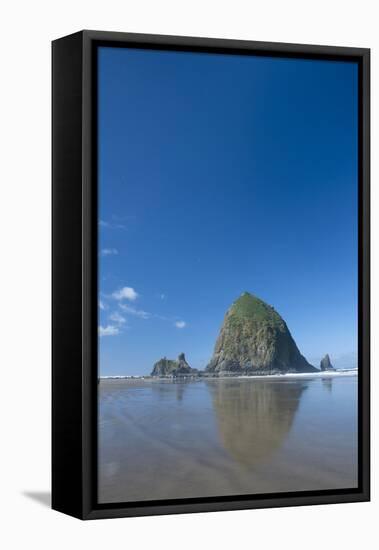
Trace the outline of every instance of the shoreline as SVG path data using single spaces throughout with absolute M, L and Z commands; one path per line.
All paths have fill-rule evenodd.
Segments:
M 354 376 L 358 376 L 358 369 L 340 369 L 342 370 L 330 371 L 324 371 L 305 373 L 296 373 L 270 374 L 264 375 L 260 374 L 254 375 L 235 375 L 213 376 L 179 376 L 175 377 L 163 376 L 130 376 L 116 375 L 102 376 L 98 377 L 99 382 L 106 380 L 127 380 L 152 381 L 189 381 L 212 380 L 239 379 L 281 379 L 304 378 L 329 378 L 333 377 Z

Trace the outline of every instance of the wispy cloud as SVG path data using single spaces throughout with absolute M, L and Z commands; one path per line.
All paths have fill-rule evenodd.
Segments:
M 99 222 L 99 227 L 113 229 L 123 229 L 123 230 L 127 229 L 126 225 L 117 221 L 108 221 L 100 219 Z
M 138 308 L 128 302 L 135 302 L 139 296 L 139 295 L 134 288 L 125 286 L 113 292 L 108 298 L 113 298 L 119 302 L 118 306 L 126 316 L 134 316 L 144 320 L 151 319 L 157 319 L 170 323 L 178 329 L 184 329 L 188 324 L 177 316 L 165 316 Z M 119 327 L 127 320 L 117 312 L 114 312 L 107 318 Z M 166 294 L 162 293 L 155 295 L 162 300 L 166 300 Z
M 154 316 L 150 313 L 143 310 L 137 309 L 127 304 L 121 303 L 120 302 L 119 307 L 127 314 L 128 314 L 139 317 L 143 319 L 148 319 Z
M 105 248 L 101 250 L 101 255 L 103 256 L 118 255 L 118 250 L 115 248 Z
M 111 313 L 109 316 L 109 320 L 117 324 L 117 325 L 121 325 L 125 323 L 126 321 L 126 320 L 118 311 Z
M 100 299 L 99 298 L 98 305 L 99 309 L 104 310 L 105 310 L 105 306 L 104 302 Z
M 100 325 L 98 328 L 98 332 L 100 337 L 109 336 L 119 335 L 120 331 L 118 327 L 113 325 L 108 325 L 105 327 L 104 327 Z
M 114 292 L 113 291 L 112 297 L 120 301 L 124 299 L 132 301 L 136 300 L 138 296 L 138 293 L 131 287 L 124 287 L 120 289 Z

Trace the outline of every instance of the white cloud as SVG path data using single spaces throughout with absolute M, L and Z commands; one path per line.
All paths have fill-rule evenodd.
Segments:
M 109 320 L 119 325 L 121 325 L 125 323 L 126 321 L 126 319 L 116 311 L 109 315 Z
M 101 255 L 103 256 L 116 255 L 118 254 L 118 250 L 115 248 L 105 248 L 101 250 Z
M 98 305 L 99 309 L 104 310 L 105 308 L 105 306 L 103 302 L 101 301 L 103 300 L 99 300 Z
M 135 301 L 138 297 L 138 293 L 131 287 L 123 287 L 117 291 L 113 292 L 112 296 L 117 300 L 121 300 L 126 299 L 131 301 Z
M 128 228 L 124 225 L 124 224 L 116 222 L 111 222 L 103 220 L 99 220 L 99 224 L 98 225 L 103 228 L 116 229 L 122 229 L 124 230 Z
M 118 335 L 120 332 L 119 328 L 115 326 L 111 325 L 107 325 L 106 327 L 100 326 L 98 328 L 98 332 L 100 337 Z
M 175 322 L 175 327 L 176 327 L 180 329 L 185 328 L 186 326 L 186 322 L 182 320 L 178 321 Z
M 140 310 L 133 307 L 129 305 L 120 303 L 119 306 L 126 314 L 130 314 L 139 317 L 143 319 L 148 319 L 152 317 L 152 314 L 143 310 Z

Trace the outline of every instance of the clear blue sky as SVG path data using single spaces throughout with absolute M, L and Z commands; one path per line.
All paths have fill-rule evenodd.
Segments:
M 352 63 L 109 48 L 99 49 L 99 202 L 100 374 L 147 374 L 161 356 L 174 358 L 183 350 L 192 367 L 203 368 L 210 358 L 225 311 L 245 289 L 273 305 L 287 323 L 302 353 L 313 362 L 328 352 L 334 358 L 355 353 L 357 349 L 357 66 Z

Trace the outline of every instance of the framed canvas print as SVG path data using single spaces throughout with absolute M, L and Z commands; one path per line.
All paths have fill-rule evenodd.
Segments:
M 83 519 L 361 501 L 369 498 L 369 49 L 84 31 L 53 41 L 53 493 L 53 508 Z

